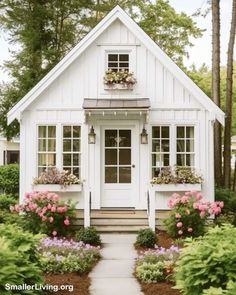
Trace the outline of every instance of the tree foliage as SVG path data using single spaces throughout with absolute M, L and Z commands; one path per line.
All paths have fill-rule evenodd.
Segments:
M 13 105 L 21 99 L 54 65 L 58 63 L 67 52 L 116 5 L 119 4 L 150 36 L 172 59 L 180 65 L 183 65 L 183 57 L 188 55 L 187 50 L 188 46 L 192 46 L 190 39 L 192 37 L 196 38 L 201 36 L 201 31 L 190 17 L 183 13 L 178 14 L 170 5 L 168 0 L 159 0 L 154 3 L 147 0 L 138 0 L 136 1 L 126 0 L 38 0 L 2 0 L 0 4 L 0 28 L 8 33 L 10 42 L 20 44 L 20 49 L 16 52 L 12 53 L 13 58 L 9 61 L 5 63 L 5 69 L 7 69 L 12 79 L 10 83 L 1 86 L 0 93 L 1 100 L 0 105 L 0 131 L 9 139 L 19 132 L 18 122 L 14 121 L 11 126 L 7 126 L 6 115 Z
M 190 69 L 186 72 L 194 82 L 210 97 L 212 96 L 211 87 L 211 79 L 212 71 L 204 64 L 199 68 L 197 69 L 193 64 Z M 232 89 L 233 96 L 232 121 L 232 131 L 231 135 L 235 135 L 236 133 L 236 73 L 234 69 L 233 78 L 233 91 Z M 221 81 L 221 85 L 220 89 L 221 89 L 220 95 L 221 101 L 221 105 L 223 106 L 225 105 L 226 83 L 226 66 L 222 66 L 220 70 Z M 233 68 L 236 69 L 236 61 L 234 61 L 234 63 Z M 224 107 L 222 107 L 223 112 L 224 111 Z

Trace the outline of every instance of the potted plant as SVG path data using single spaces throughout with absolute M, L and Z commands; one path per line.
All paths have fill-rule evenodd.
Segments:
M 158 176 L 153 178 L 151 181 L 151 184 L 156 191 L 190 191 L 194 190 L 197 191 L 201 191 L 201 185 L 203 181 L 203 180 L 202 176 L 197 173 L 194 168 L 188 167 L 177 166 L 173 169 L 169 167 L 162 168 Z
M 136 79 L 134 77 L 133 73 L 126 70 L 114 71 L 110 69 L 105 72 L 104 81 L 104 89 L 120 89 L 120 90 L 124 89 L 128 89 L 132 90 L 133 89 L 133 85 L 136 83 Z
M 33 179 L 33 188 L 39 191 L 39 190 L 43 190 L 57 192 L 63 191 L 66 192 L 73 192 L 81 191 L 82 189 L 82 185 L 80 179 L 75 176 L 68 171 L 62 170 L 64 171 L 60 171 L 55 167 L 51 167 L 46 170 L 40 174 L 40 176 Z

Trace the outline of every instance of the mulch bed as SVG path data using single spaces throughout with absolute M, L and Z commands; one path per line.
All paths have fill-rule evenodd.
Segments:
M 161 283 L 141 284 L 141 289 L 145 295 L 180 295 L 180 292 L 177 290 L 172 289 L 172 284 L 165 282 Z
M 56 285 L 59 287 L 62 285 L 73 285 L 73 291 L 71 292 L 68 290 L 61 290 L 52 294 L 61 295 L 88 295 L 89 293 L 90 279 L 87 274 L 81 276 L 76 273 L 68 273 L 64 274 L 45 274 L 44 277 L 47 284 Z M 48 293 L 51 294 L 53 293 Z
M 170 282 L 154 283 L 149 284 L 141 283 L 140 281 L 142 292 L 146 295 L 180 295 L 182 294 L 178 290 L 172 289 L 173 285 L 174 284 L 168 283 Z M 158 230 L 156 233 L 158 238 L 157 245 L 160 247 L 169 248 L 171 245 L 176 244 L 174 240 L 168 235 L 166 231 L 162 231 Z M 138 253 L 142 250 L 147 250 L 139 248 Z

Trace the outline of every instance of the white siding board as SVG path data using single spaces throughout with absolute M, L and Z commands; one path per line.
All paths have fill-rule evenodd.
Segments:
M 156 102 L 163 102 L 163 97 L 164 81 L 163 77 L 164 73 L 164 68 L 162 64 L 156 59 L 156 69 L 155 86 L 155 98 Z

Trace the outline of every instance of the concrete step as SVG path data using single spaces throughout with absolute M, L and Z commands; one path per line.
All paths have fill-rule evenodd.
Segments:
M 101 233 L 106 232 L 137 232 L 141 229 L 144 229 L 149 227 L 145 225 L 139 226 L 141 225 L 98 225 L 94 226 L 96 227 L 97 231 Z
M 91 221 L 91 225 L 148 225 L 148 219 L 141 219 L 139 218 L 133 219 L 109 218 L 102 218 L 104 219 L 98 218 L 92 218 Z
M 120 219 L 138 219 L 136 218 L 142 219 L 146 219 L 147 217 L 147 211 L 141 210 L 92 210 L 91 213 L 91 218 L 96 218 L 96 219 L 100 218 L 115 219 L 113 218 Z

